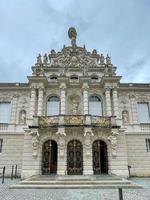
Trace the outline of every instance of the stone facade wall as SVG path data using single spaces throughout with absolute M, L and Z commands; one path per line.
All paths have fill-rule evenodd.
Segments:
M 4 134 L 1 133 L 0 135 L 0 139 L 3 139 L 2 153 L 1 151 L 0 156 L 0 168 L 5 166 L 6 168 L 6 176 L 11 176 L 11 171 L 12 165 L 17 165 L 18 167 L 18 174 L 20 177 L 22 165 L 23 153 L 23 149 L 24 133 L 18 134 L 10 133 L 9 135 L 8 133 Z
M 128 165 L 132 166 L 131 167 L 131 175 L 134 176 L 150 176 L 150 152 L 147 152 L 145 139 L 150 138 L 150 134 L 144 134 L 140 133 L 142 134 L 130 134 L 126 135 L 127 151 Z

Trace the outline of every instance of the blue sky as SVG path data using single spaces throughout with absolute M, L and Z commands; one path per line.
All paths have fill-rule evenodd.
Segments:
M 0 0 L 0 82 L 27 82 L 26 75 L 31 75 L 31 66 L 34 65 L 38 53 L 44 54 L 45 52 L 49 53 L 51 49 L 60 50 L 64 45 L 69 45 L 70 41 L 67 34 L 68 28 L 73 25 L 76 29 L 78 34 L 77 42 L 79 46 L 83 46 L 85 44 L 87 49 L 90 51 L 97 48 L 98 53 L 109 54 L 111 55 L 113 64 L 118 67 L 117 74 L 123 76 L 122 82 L 150 82 L 150 4 L 150 0 L 76 0 L 12 0 Z

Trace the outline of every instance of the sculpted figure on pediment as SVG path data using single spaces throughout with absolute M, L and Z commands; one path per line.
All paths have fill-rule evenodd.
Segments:
M 101 54 L 100 57 L 100 64 L 105 64 L 105 59 L 103 54 Z

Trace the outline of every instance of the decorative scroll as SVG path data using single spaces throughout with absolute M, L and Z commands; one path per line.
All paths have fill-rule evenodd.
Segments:
M 45 127 L 46 126 L 51 126 L 57 124 L 58 124 L 58 119 L 60 118 L 56 117 L 40 117 L 39 120 L 39 126 L 43 127 L 41 126 Z

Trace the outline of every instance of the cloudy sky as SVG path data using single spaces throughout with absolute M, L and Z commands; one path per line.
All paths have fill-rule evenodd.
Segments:
M 87 50 L 97 49 L 98 53 L 109 54 L 111 55 L 113 64 L 118 67 L 117 74 L 123 76 L 122 82 L 150 82 L 150 4 L 150 0 L 77 0 L 6 0 L 0 0 L 0 82 L 27 82 L 26 76 L 31 74 L 31 66 L 34 65 L 38 53 L 44 54 L 46 52 L 50 52 L 51 49 L 60 50 L 64 45 L 69 45 L 70 41 L 67 34 L 68 28 L 71 26 L 75 26 L 78 34 L 77 42 L 79 46 L 83 46 L 85 43 Z

